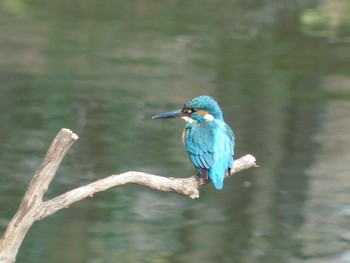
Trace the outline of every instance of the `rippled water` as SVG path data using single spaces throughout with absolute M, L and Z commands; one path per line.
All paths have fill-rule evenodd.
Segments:
M 210 184 L 202 188 L 200 199 L 194 200 L 172 194 L 159 193 L 136 186 L 127 186 L 110 190 L 78 203 L 35 224 L 26 236 L 18 255 L 17 262 L 296 262 L 350 262 L 350 212 L 348 172 L 350 168 L 349 122 L 350 102 L 349 4 L 345 1 L 303 1 L 274 2 L 266 1 L 164 1 L 44 1 L 4 1 L 0 3 L 0 78 L 1 82 L 0 111 L 0 228 L 2 233 L 15 212 L 31 178 L 41 161 L 52 139 L 62 127 L 70 128 L 80 137 L 66 157 L 45 198 L 51 198 L 71 189 L 114 173 L 135 170 L 175 177 L 186 177 L 195 173 L 181 142 L 181 134 L 184 124 L 181 120 L 154 121 L 151 116 L 165 111 L 178 109 L 191 98 L 203 94 L 209 94 L 216 98 L 236 136 L 236 158 L 251 152 L 261 167 L 242 172 L 227 180 L 223 191 L 216 191 Z

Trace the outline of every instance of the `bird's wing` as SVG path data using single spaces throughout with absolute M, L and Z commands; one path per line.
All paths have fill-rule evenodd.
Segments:
M 191 160 L 198 172 L 202 173 L 212 167 L 213 163 L 213 153 L 214 149 L 213 142 L 213 132 L 210 126 L 206 123 L 199 124 L 195 124 L 187 125 L 186 129 L 185 140 L 185 144 Z
M 219 190 L 223 188 L 223 183 L 226 172 L 230 172 L 230 170 L 233 166 L 234 144 L 234 137 L 233 133 L 231 129 L 227 124 L 222 121 L 218 120 L 213 123 L 214 138 L 213 139 L 213 159 L 214 165 L 210 168 L 209 172 L 209 176 L 215 187 L 215 188 Z
M 230 169 L 233 168 L 234 153 L 235 141 L 235 137 L 231 128 L 227 125 L 225 125 L 226 133 L 228 136 L 229 140 L 227 141 L 228 145 L 227 148 L 229 153 L 232 157 L 229 162 L 228 165 L 228 166 Z
M 223 122 L 214 123 L 206 122 L 204 123 L 191 123 L 186 126 L 184 141 L 191 160 L 197 170 L 198 171 L 203 174 L 208 170 L 214 166 L 214 162 L 223 164 L 223 169 L 233 168 L 234 146 L 235 137 L 230 127 Z

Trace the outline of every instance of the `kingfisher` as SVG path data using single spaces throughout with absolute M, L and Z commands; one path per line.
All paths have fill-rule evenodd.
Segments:
M 234 155 L 235 137 L 233 131 L 224 121 L 223 114 L 217 102 L 210 96 L 204 95 L 192 99 L 184 105 L 182 109 L 160 114 L 152 117 L 153 119 L 172 118 L 178 117 L 184 119 L 186 123 L 182 136 L 182 140 L 185 145 L 191 161 L 195 168 L 198 174 L 202 176 L 206 181 L 210 178 L 216 189 L 221 190 L 223 187 L 224 175 L 229 174 L 233 167 Z

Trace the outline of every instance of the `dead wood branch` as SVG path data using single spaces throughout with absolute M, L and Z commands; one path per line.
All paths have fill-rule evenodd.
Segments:
M 40 220 L 76 202 L 113 187 L 120 186 L 130 183 L 135 184 L 158 191 L 167 192 L 172 192 L 194 198 L 199 198 L 199 188 L 206 183 L 201 177 L 195 175 L 188 178 L 172 178 L 132 171 L 107 177 L 96 181 L 87 185 L 76 188 L 50 200 L 43 202 L 43 197 L 49 186 L 63 158 L 72 145 L 79 137 L 67 129 L 62 129 L 55 138 L 50 147 L 41 165 L 31 181 L 17 212 L 10 222 L 6 231 L 0 242 L 0 263 L 10 263 L 15 262 L 18 250 L 28 230 L 35 221 Z M 234 161 L 234 169 L 232 169 L 231 174 L 256 166 L 255 159 L 251 154 Z

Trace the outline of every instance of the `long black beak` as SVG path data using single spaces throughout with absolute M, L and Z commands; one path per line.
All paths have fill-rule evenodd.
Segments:
M 152 119 L 156 119 L 169 118 L 174 118 L 181 117 L 189 115 L 183 112 L 181 111 L 183 110 L 175 110 L 177 111 L 173 111 L 160 114 L 152 117 Z

